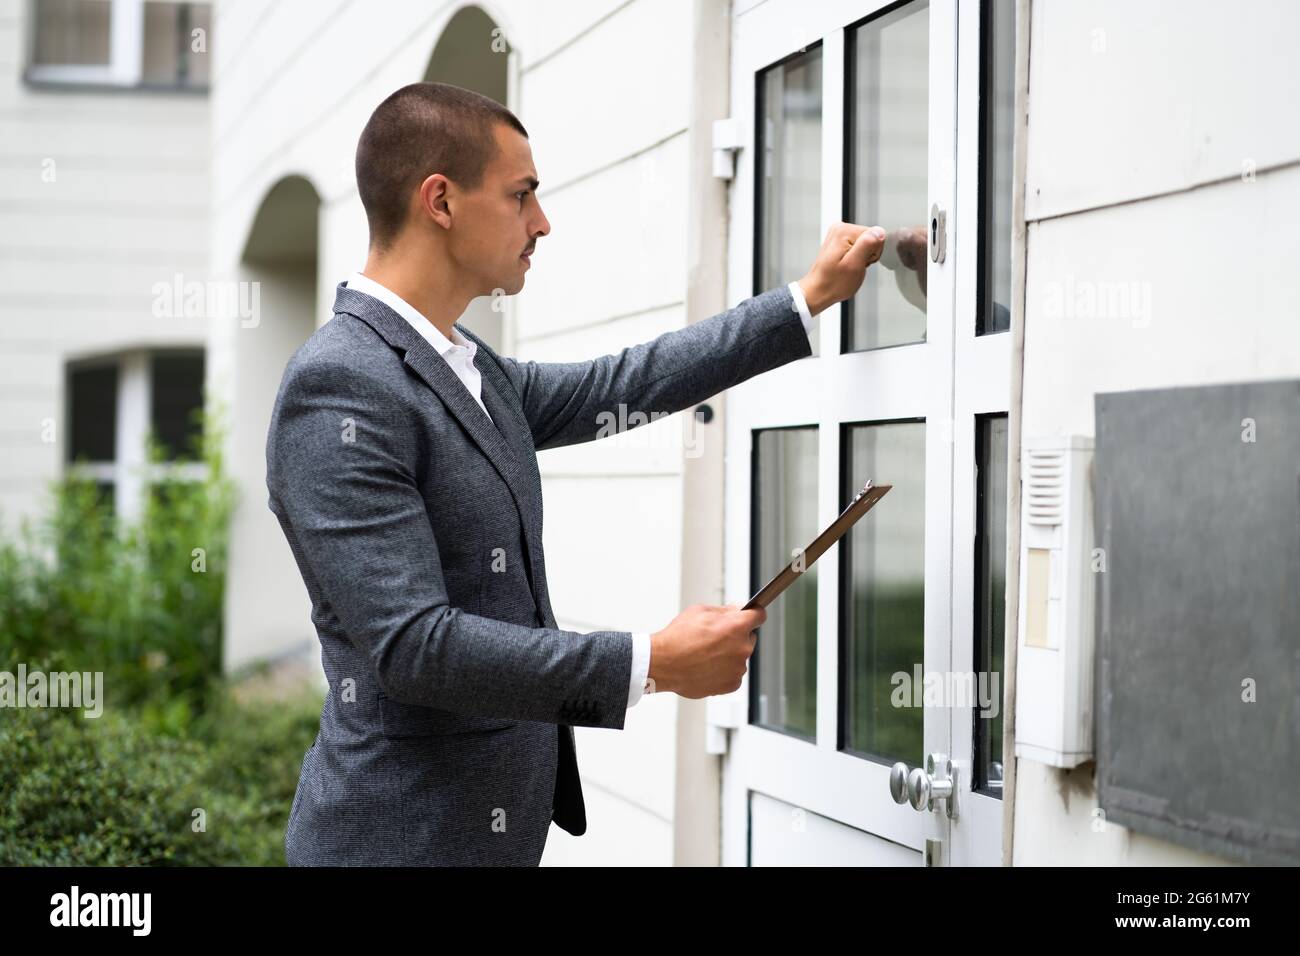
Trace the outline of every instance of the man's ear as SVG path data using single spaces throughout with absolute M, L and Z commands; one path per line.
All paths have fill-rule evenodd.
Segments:
M 433 221 L 443 228 L 450 228 L 452 215 L 450 206 L 451 192 L 451 183 L 443 174 L 435 173 L 423 180 L 418 193 L 418 211 L 423 218 Z

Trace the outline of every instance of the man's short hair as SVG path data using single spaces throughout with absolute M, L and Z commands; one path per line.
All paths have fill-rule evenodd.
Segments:
M 369 224 L 371 247 L 383 250 L 391 244 L 404 225 L 411 196 L 421 181 L 438 172 L 470 192 L 481 187 L 486 167 L 498 152 L 494 133 L 496 125 L 504 122 L 527 138 L 527 132 L 514 113 L 490 97 L 445 83 L 419 82 L 397 89 L 374 110 L 359 138 L 355 162 L 356 181 Z

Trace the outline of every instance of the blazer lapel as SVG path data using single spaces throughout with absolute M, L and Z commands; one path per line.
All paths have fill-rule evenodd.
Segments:
M 487 348 L 480 338 L 468 329 L 458 326 L 463 334 L 476 343 L 475 366 L 480 371 L 484 403 L 508 445 L 516 454 L 516 462 L 523 472 L 526 480 L 523 511 L 530 555 L 531 580 L 543 625 L 552 628 L 557 626 L 549 600 L 542 543 L 543 507 L 540 476 L 531 430 L 513 387 L 499 365 L 488 353 Z
M 483 400 L 492 417 L 486 414 L 435 348 L 386 304 L 339 283 L 333 312 L 351 315 L 373 328 L 389 345 L 403 353 L 405 364 L 436 394 L 499 473 L 515 501 L 523 523 L 528 552 L 530 574 L 538 606 L 546 626 L 555 627 L 547 593 L 541 543 L 542 520 L 539 477 L 530 430 L 519 409 L 505 398 L 503 389 L 512 389 L 503 372 L 485 355 L 483 343 L 476 337 L 475 365 L 483 379 Z

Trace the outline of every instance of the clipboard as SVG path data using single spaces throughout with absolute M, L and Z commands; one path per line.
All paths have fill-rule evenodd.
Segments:
M 869 479 L 840 515 L 825 529 L 798 555 L 752 597 L 741 609 L 752 609 L 767 606 L 806 571 L 827 550 L 836 542 L 892 488 L 890 484 L 874 485 Z M 802 570 L 796 570 L 795 565 L 800 560 L 803 564 Z

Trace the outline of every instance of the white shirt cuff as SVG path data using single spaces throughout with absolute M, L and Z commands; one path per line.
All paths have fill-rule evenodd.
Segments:
M 633 649 L 628 704 L 629 708 L 635 705 L 642 697 L 649 670 L 651 647 L 650 635 L 646 632 L 633 633 Z
M 794 300 L 794 309 L 800 314 L 806 333 L 811 335 L 813 319 L 798 281 L 792 281 L 788 286 Z

